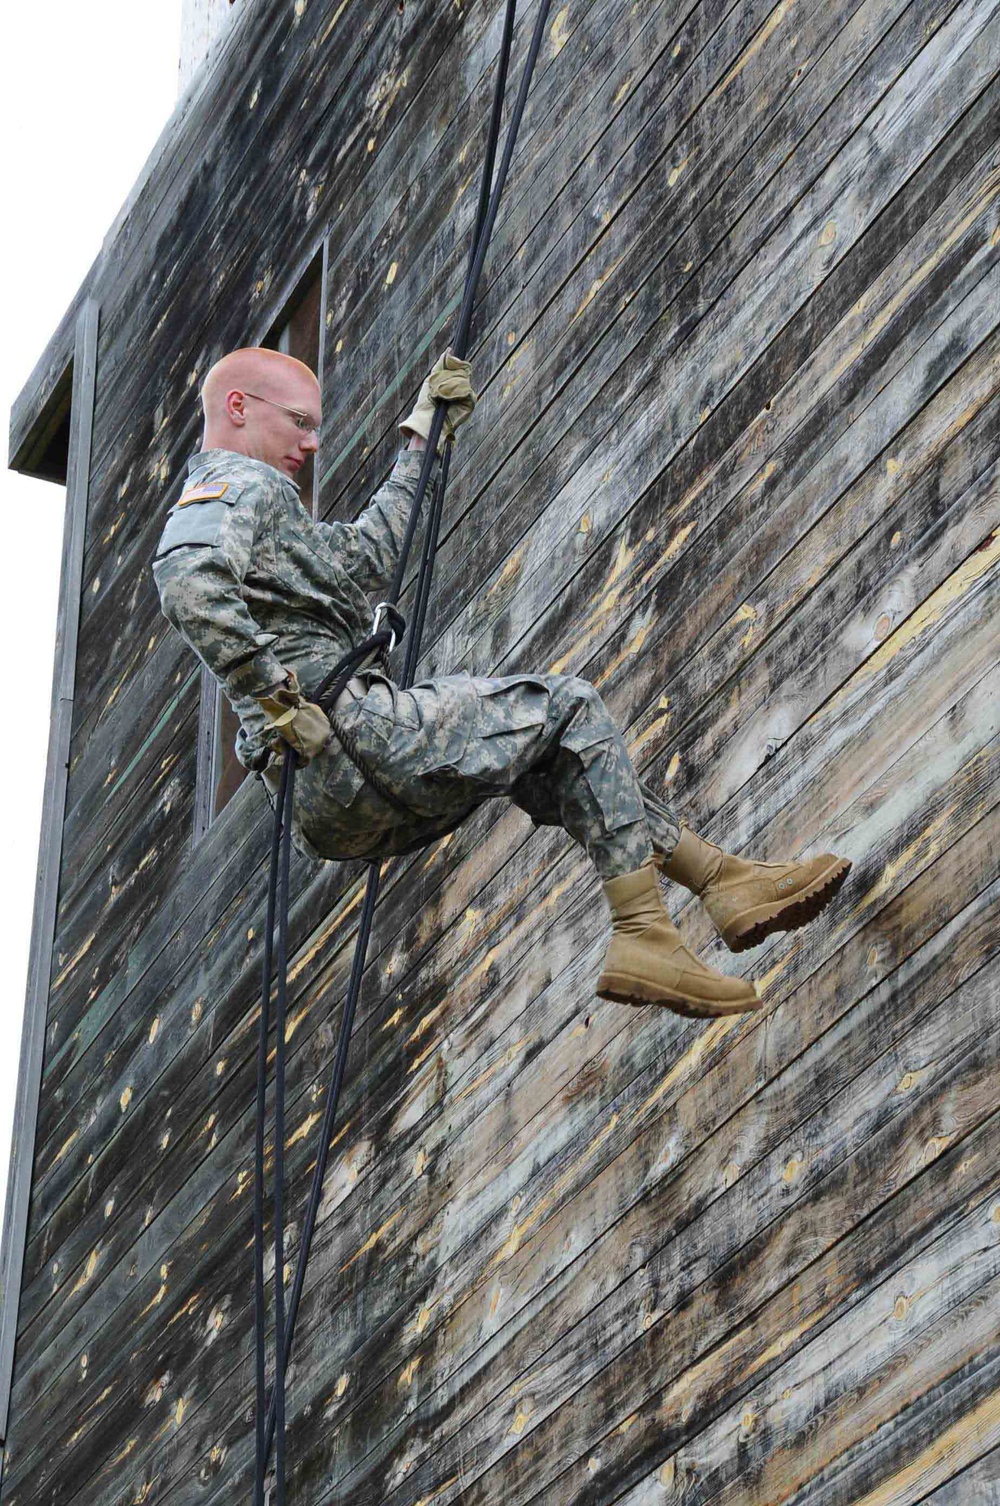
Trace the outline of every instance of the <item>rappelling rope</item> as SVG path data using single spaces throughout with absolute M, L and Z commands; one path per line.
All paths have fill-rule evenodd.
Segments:
M 284 1297 L 284 1027 L 287 998 L 287 950 L 290 843 L 296 756 L 290 747 L 284 751 L 280 789 L 275 805 L 264 949 L 258 1062 L 254 1216 L 256 1340 L 256 1453 L 254 1506 L 264 1506 L 264 1486 L 271 1446 L 275 1440 L 275 1506 L 285 1506 L 285 1376 L 318 1209 L 379 887 L 381 862 L 370 865 L 344 1007 L 336 1057 L 325 1107 L 292 1288 L 286 1307 Z M 451 349 L 461 358 L 467 350 L 474 302 L 543 36 L 550 0 L 541 0 L 495 183 L 493 177 L 516 12 L 516 0 L 507 0 L 481 187 L 462 304 Z M 312 696 L 329 715 L 335 736 L 372 786 L 398 808 L 401 803 L 376 769 L 371 766 L 331 710 L 353 674 L 377 661 L 384 665 L 404 626 L 396 608 L 445 417 L 445 406 L 440 400 L 433 418 L 397 566 L 387 599 L 377 609 L 372 635 L 339 662 Z M 274 915 L 278 917 L 278 968 L 275 1010 L 277 1040 L 275 1057 L 274 1230 L 275 1276 L 275 1374 L 271 1397 L 265 1413 L 264 1158 L 267 1054 Z M 447 442 L 427 524 L 415 590 L 414 610 L 400 685 L 412 685 L 426 615 L 451 455 L 451 442 Z M 383 609 L 390 626 L 381 628 Z

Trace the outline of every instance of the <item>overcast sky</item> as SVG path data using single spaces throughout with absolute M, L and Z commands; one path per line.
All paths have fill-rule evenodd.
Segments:
M 4 237 L 0 240 L 5 304 L 4 337 L 0 350 L 6 430 L 9 410 L 100 248 L 103 238 L 171 113 L 177 93 L 181 0 L 150 5 L 128 0 L 51 0 L 44 6 L 4 8 L 2 99 Z M 5 576 L 0 596 L 0 628 L 5 649 L 4 735 L 0 739 L 4 804 L 2 881 L 4 990 L 0 1022 L 0 1180 L 5 1194 L 24 997 L 47 746 L 64 501 L 64 489 L 1 471 Z

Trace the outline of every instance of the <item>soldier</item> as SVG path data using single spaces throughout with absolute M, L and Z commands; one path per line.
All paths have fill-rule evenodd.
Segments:
M 218 679 L 240 720 L 236 757 L 276 793 L 283 743 L 299 755 L 292 834 L 298 850 L 315 859 L 380 858 L 420 848 L 455 828 L 487 799 L 507 795 L 539 825 L 559 824 L 586 850 L 603 881 L 614 927 L 596 990 L 604 998 L 665 1005 L 686 1016 L 732 1014 L 761 1007 L 754 984 L 711 968 L 686 948 L 663 903 L 656 870 L 698 894 L 731 951 L 756 944 L 774 930 L 793 929 L 819 913 L 845 878 L 851 863 L 827 852 L 804 862 L 768 863 L 742 859 L 699 837 L 638 780 L 621 737 L 595 688 L 582 678 L 553 674 L 488 677 L 452 674 L 403 689 L 381 672 L 368 670 L 350 679 L 328 718 L 309 698 L 337 661 L 370 633 L 372 605 L 389 583 L 397 561 L 437 397 L 446 402 L 445 434 L 452 437 L 475 407 L 470 364 L 446 352 L 433 367 L 401 429 L 404 440 L 390 475 L 355 523 L 316 522 L 300 500 L 294 476 L 317 447 L 321 415 L 320 386 L 308 366 L 275 351 L 247 347 L 224 356 L 209 372 L 202 390 L 205 426 L 202 450 L 190 458 L 187 488 L 168 514 L 152 565 L 163 613 Z

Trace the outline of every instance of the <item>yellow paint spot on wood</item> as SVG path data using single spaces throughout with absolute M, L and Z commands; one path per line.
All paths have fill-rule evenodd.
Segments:
M 794 6 L 794 0 L 788 0 L 788 3 L 779 4 L 772 13 L 765 24 L 740 55 L 722 83 L 715 92 L 724 93 L 730 84 L 747 66 L 754 57 L 766 44 L 777 28 L 784 20 Z
M 133 1090 L 130 1084 L 125 1088 L 120 1096 L 119 1102 L 121 1112 L 124 1113 L 128 1108 L 133 1095 Z
M 58 974 L 52 985 L 53 991 L 59 987 L 88 952 L 94 943 L 95 935 L 91 934 L 81 946 L 71 957 Z
M 758 614 L 755 608 L 748 602 L 743 602 L 733 617 L 733 622 L 750 622 L 750 627 L 740 641 L 741 647 L 747 647 L 753 635 L 755 626 L 758 620 Z
M 407 1044 L 411 1045 L 416 1043 L 432 1026 L 446 1008 L 446 1002 L 442 1001 L 438 1006 L 428 1012 L 418 1023 L 408 1039 Z
M 665 1487 L 669 1488 L 673 1487 L 675 1481 L 676 1469 L 675 1460 L 672 1458 L 665 1463 L 660 1468 L 657 1475 L 658 1482 Z
M 91 1279 L 97 1267 L 99 1256 L 98 1248 L 90 1252 L 82 1272 L 72 1290 L 71 1295 L 81 1290 Z
M 413 1061 L 407 1069 L 409 1074 L 416 1072 L 421 1068 L 424 1063 L 437 1049 L 437 1043 L 432 1041 L 415 1057 Z
M 680 163 L 673 167 L 668 177 L 668 186 L 673 187 L 688 164 L 690 158 L 684 158 Z
M 564 6 L 557 14 L 550 27 L 550 37 L 552 44 L 552 56 L 557 56 L 569 39 L 569 32 L 567 26 L 567 20 L 569 12 L 569 6 Z
M 412 1358 L 400 1373 L 397 1382 L 397 1389 L 405 1389 L 409 1387 L 421 1363 L 422 1356 L 417 1355 Z
M 376 141 L 374 137 L 368 139 L 367 145 L 367 149 L 368 153 L 372 153 L 375 149 Z
M 60 1147 L 56 1154 L 53 1163 L 54 1166 L 61 1161 L 77 1138 L 79 1134 L 79 1130 L 75 1130 Z
M 109 1218 L 114 1210 L 115 1202 L 114 1196 L 105 1202 L 104 1213 L 105 1218 Z
M 797 1156 L 792 1156 L 782 1170 L 782 1179 L 787 1185 L 791 1185 L 797 1178 L 805 1162 Z
M 893 1315 L 896 1320 L 903 1321 L 906 1317 L 909 1311 L 911 1304 L 911 1298 L 905 1294 L 902 1294 L 896 1298 L 893 1310 Z
M 900 1094 L 907 1093 L 924 1080 L 928 1072 L 928 1068 L 907 1071 L 896 1086 L 894 1092 Z
M 159 1143 L 162 1150 L 166 1150 L 169 1145 L 171 1137 L 171 1133 L 168 1129 L 162 1136 Z
M 225 1071 L 227 1060 L 226 1058 L 222 1058 L 216 1063 L 215 1070 L 215 1074 L 217 1077 L 221 1077 Z
M 613 107 L 618 105 L 624 98 L 630 89 L 632 78 L 631 72 L 616 92 L 612 103 Z
M 836 222 L 830 221 L 824 228 L 819 237 L 818 245 L 826 246 L 832 243 L 836 239 L 837 231 Z
M 193 1026 L 197 1026 L 201 1018 L 203 1010 L 203 1004 L 201 1000 L 197 1000 L 193 1006 L 191 1012 L 191 1022 Z
M 343 1396 L 349 1384 L 349 1376 L 345 1373 L 338 1378 L 335 1389 L 335 1393 L 338 1398 Z
M 151 1045 L 154 1042 L 159 1031 L 161 1021 L 159 1016 L 155 1016 L 149 1029 L 148 1040 Z
M 174 1419 L 175 1425 L 179 1427 L 181 1425 L 187 1406 L 187 1398 L 182 1397 L 175 1403 L 174 1414 Z M 303 0 L 299 0 L 299 4 L 303 4 Z
M 904 537 L 901 531 L 897 530 L 893 534 L 890 540 L 890 547 L 894 549 L 898 547 Z
M 891 456 L 886 463 L 886 475 L 891 477 L 900 471 L 900 462 Z
M 255 87 L 251 95 L 249 102 L 249 109 L 252 111 L 257 105 L 259 98 L 259 88 Z
M 318 1112 L 313 1112 L 306 1115 L 287 1142 L 288 1147 L 307 1138 L 313 1127 L 319 1120 L 321 1116 Z
M 621 264 L 627 253 L 622 255 L 615 259 L 599 277 L 593 281 L 583 299 L 572 316 L 575 321 L 589 306 L 600 290 Z
M 939 1156 L 947 1147 L 950 1142 L 951 1136 L 932 1136 L 926 1143 L 921 1154 L 920 1165 L 926 1165 Z
M 509 1431 L 513 1435 L 518 1436 L 522 1433 L 532 1414 L 533 1409 L 530 1403 L 523 1404 L 519 1407 Z
M 400 1006 L 387 1018 L 381 1029 L 386 1030 L 391 1028 L 398 1024 L 403 1017 L 404 1011 Z
M 826 704 L 824 712 L 828 713 L 847 697 L 856 695 L 860 684 L 874 679 L 905 646 L 917 640 L 939 621 L 951 605 L 962 597 L 979 578 L 993 568 L 1000 557 L 1000 528 L 993 531 L 962 563 L 896 630 L 859 668 Z
M 872 1490 L 854 1502 L 852 1506 L 898 1506 L 899 1502 L 924 1499 L 929 1491 L 960 1473 L 964 1468 L 1000 1443 L 1000 1391 L 995 1391 L 975 1408 L 959 1418 L 945 1431 L 930 1439 L 922 1450 L 889 1478 L 885 1478 Z
M 353 1256 L 339 1268 L 341 1273 L 347 1270 L 355 1262 L 381 1242 L 392 1227 L 402 1216 L 405 1210 L 403 1208 L 399 1208 L 373 1232 Z
M 429 1163 L 429 1157 L 422 1147 L 418 1153 L 414 1163 L 413 1174 L 414 1178 L 419 1178 L 423 1173 Z

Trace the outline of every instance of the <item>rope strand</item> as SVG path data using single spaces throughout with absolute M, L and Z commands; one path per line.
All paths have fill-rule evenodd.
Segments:
M 257 1334 L 257 1384 L 255 1506 L 264 1506 L 264 1484 L 271 1447 L 276 1438 L 276 1506 L 285 1506 L 285 1378 L 321 1194 L 380 884 L 381 862 L 370 865 L 341 1023 L 336 1057 L 319 1135 L 317 1156 L 303 1223 L 294 1278 L 286 1309 L 283 1276 L 283 1228 L 285 1028 L 290 841 L 296 756 L 290 748 L 285 751 L 279 797 L 276 802 L 266 926 L 258 1066 L 254 1225 Z M 476 293 L 544 33 L 550 0 L 541 0 L 499 167 L 493 179 L 516 11 L 516 0 L 507 1 L 477 214 L 462 304 L 452 348 L 462 358 L 467 348 Z M 275 1013 L 278 1039 L 275 1061 L 275 1380 L 265 1419 L 264 1402 L 263 1166 L 268 1020 L 275 896 L 279 883 L 278 984 Z M 427 524 L 415 590 L 414 619 L 408 638 L 401 685 L 412 684 L 425 622 L 451 456 L 451 442 L 447 442 Z M 388 787 L 380 775 L 366 764 L 349 733 L 346 737 L 332 713 L 336 701 L 361 660 L 375 648 L 388 646 L 389 635 L 377 634 L 346 656 L 325 679 L 315 697 L 331 715 L 331 723 L 346 752 L 382 795 Z M 393 608 L 398 602 L 417 525 L 444 424 L 445 404 L 437 403 L 399 557 L 387 601 Z

